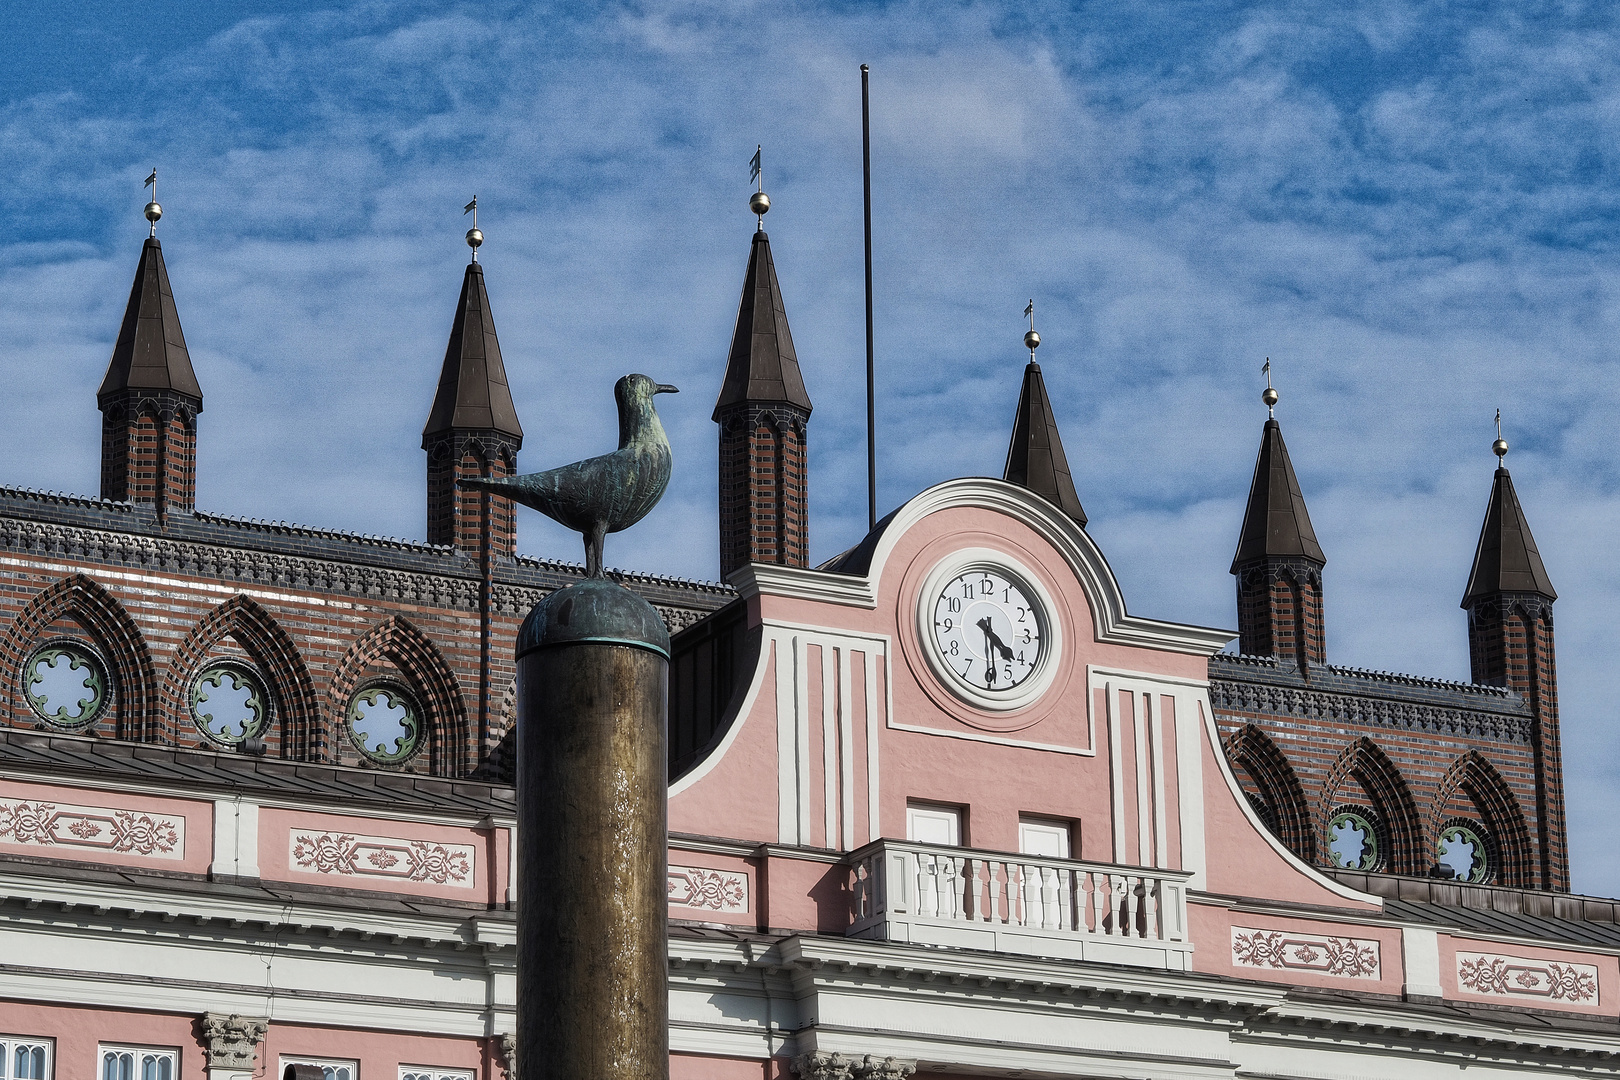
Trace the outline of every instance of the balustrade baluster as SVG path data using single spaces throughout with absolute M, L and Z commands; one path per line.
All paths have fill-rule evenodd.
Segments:
M 924 916 L 937 916 L 936 857 L 931 854 L 919 854 L 915 856 L 918 912 Z
M 1157 940 L 1162 940 L 1164 936 L 1158 920 L 1158 881 L 1154 880 L 1145 888 L 1143 901 L 1144 907 L 1145 936 Z

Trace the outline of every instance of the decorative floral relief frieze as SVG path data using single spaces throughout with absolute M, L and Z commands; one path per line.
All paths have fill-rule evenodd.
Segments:
M 1596 966 L 1499 955 L 1458 952 L 1456 959 L 1458 983 L 1464 989 L 1478 994 L 1529 997 L 1580 1004 L 1598 1005 L 1598 974 Z
M 290 854 L 289 865 L 293 870 L 313 874 L 416 882 L 467 888 L 474 887 L 473 871 L 476 855 L 473 846 L 435 843 L 427 841 L 326 832 L 320 833 L 294 831 L 289 836 Z
M 172 818 L 110 808 L 29 801 L 0 800 L 0 842 L 31 847 L 67 848 L 128 854 L 157 859 L 178 860 L 183 858 L 184 818 Z
M 725 912 L 746 912 L 748 908 L 748 889 L 746 875 L 703 868 L 671 865 L 668 869 L 668 898 L 671 905 Z
M 1380 975 L 1380 942 L 1371 940 L 1235 927 L 1231 929 L 1233 963 L 1238 966 L 1306 971 L 1346 978 L 1378 979 Z

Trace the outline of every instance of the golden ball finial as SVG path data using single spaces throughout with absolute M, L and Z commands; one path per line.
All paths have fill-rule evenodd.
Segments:
M 1492 445 L 1493 453 L 1500 459 L 1504 459 L 1509 449 L 1509 445 L 1505 439 L 1498 437 Z
M 1032 352 L 1039 347 L 1041 340 L 1040 335 L 1032 329 L 1024 334 L 1024 342 L 1027 348 Z
M 162 208 L 158 202 L 153 201 L 146 204 L 144 211 L 144 215 L 147 220 L 155 225 L 161 217 L 163 212 Z
M 1279 399 L 1279 395 L 1273 387 L 1268 386 L 1262 393 L 1262 402 L 1267 405 L 1268 409 L 1274 407 Z
M 484 236 L 481 231 L 475 227 L 469 230 L 466 234 L 465 238 L 467 245 L 475 251 L 480 247 L 484 240 Z
M 771 205 L 771 201 L 768 195 L 762 191 L 757 191 L 751 195 L 749 202 L 750 211 L 761 217 L 769 211 Z

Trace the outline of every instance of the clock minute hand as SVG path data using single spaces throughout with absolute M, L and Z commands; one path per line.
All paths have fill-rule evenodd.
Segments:
M 1001 655 L 1002 659 L 1009 661 L 1013 659 L 1012 649 L 1005 645 L 993 629 L 990 617 L 986 616 L 975 624 L 986 633 L 987 640 L 994 649 Z

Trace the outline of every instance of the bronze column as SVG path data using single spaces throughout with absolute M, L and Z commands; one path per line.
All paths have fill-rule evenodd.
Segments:
M 669 636 L 661 618 L 650 604 L 605 578 L 591 578 L 551 594 L 533 609 L 519 633 L 516 654 L 518 689 L 518 820 L 519 858 L 517 1043 L 525 1080 L 663 1080 L 668 1077 L 667 954 L 667 695 Z

